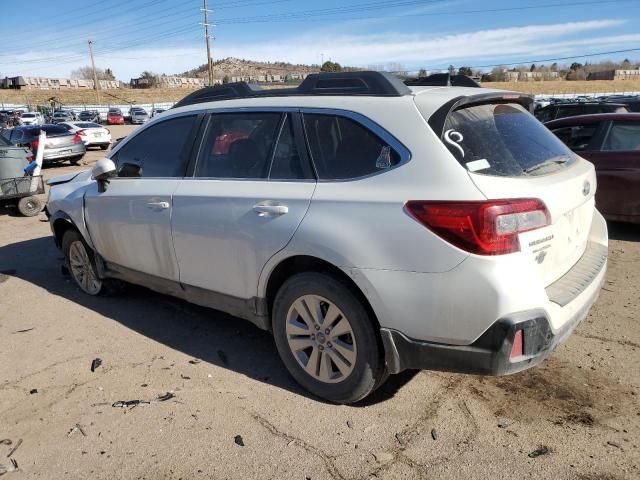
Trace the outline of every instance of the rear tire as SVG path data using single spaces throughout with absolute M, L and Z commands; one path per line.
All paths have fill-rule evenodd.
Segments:
M 276 346 L 287 369 L 299 384 L 315 395 L 333 402 L 347 404 L 366 398 L 383 381 L 385 366 L 375 324 L 369 313 L 358 297 L 351 290 L 350 286 L 329 274 L 309 272 L 295 275 L 286 281 L 277 293 L 273 309 L 273 329 Z
M 19 200 L 17 207 L 20 214 L 26 217 L 32 217 L 38 215 L 42 211 L 43 207 L 43 203 L 39 198 L 34 196 L 29 196 L 31 197 L 26 197 Z
M 74 157 L 69 159 L 70 163 L 70 164 L 75 166 L 79 164 L 82 159 L 84 155 L 80 155 L 82 156 Z
M 103 150 L 107 150 L 109 147 L 109 145 L 100 145 L 100 149 Z

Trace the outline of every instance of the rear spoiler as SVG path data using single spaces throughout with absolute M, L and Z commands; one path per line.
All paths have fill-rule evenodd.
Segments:
M 491 92 L 474 95 L 456 97 L 445 104 L 441 107 L 429 118 L 428 123 L 438 137 L 442 136 L 446 119 L 453 111 L 474 106 L 489 104 L 498 104 L 515 103 L 520 105 L 533 114 L 534 100 L 533 96 L 515 92 Z

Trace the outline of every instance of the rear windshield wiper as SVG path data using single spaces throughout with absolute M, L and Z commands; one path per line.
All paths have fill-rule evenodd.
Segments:
M 554 157 L 528 168 L 523 171 L 528 174 L 548 166 L 551 165 L 556 165 L 563 164 L 567 163 L 571 158 L 567 155 L 561 155 L 563 156 Z

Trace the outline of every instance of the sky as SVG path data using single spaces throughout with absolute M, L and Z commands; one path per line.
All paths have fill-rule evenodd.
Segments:
M 235 57 L 253 60 L 317 64 L 330 59 L 345 65 L 359 67 L 399 64 L 408 71 L 446 69 L 449 65 L 481 67 L 486 71 L 499 64 L 528 64 L 542 60 L 570 57 L 557 63 L 631 59 L 640 59 L 640 0 L 515 0 L 509 1 L 477 0 L 209 0 L 213 59 Z M 92 40 L 97 67 L 111 69 L 119 80 L 128 81 L 146 69 L 157 73 L 177 74 L 207 62 L 201 0 L 27 0 L 28 8 L 13 8 L 16 0 L 0 0 L 0 27 L 4 40 L 0 56 L 0 76 L 36 76 L 69 77 L 72 70 L 89 64 L 88 39 Z

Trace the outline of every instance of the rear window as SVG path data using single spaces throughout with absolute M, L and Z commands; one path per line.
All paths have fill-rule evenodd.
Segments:
M 538 175 L 551 172 L 575 162 L 575 156 L 562 142 L 520 105 L 516 104 L 488 104 L 465 108 L 452 112 L 447 118 L 442 140 L 461 165 L 469 171 L 487 175 L 516 177 L 526 175 Z
M 23 115 L 22 113 L 22 118 L 34 118 L 36 115 L 33 113 L 24 113 Z
M 41 130 L 43 130 L 49 135 L 59 134 L 63 134 L 68 133 L 68 127 L 56 125 L 49 125 L 41 127 Z M 39 134 L 40 130 L 40 129 L 36 130 L 31 130 L 30 133 L 37 135 Z

